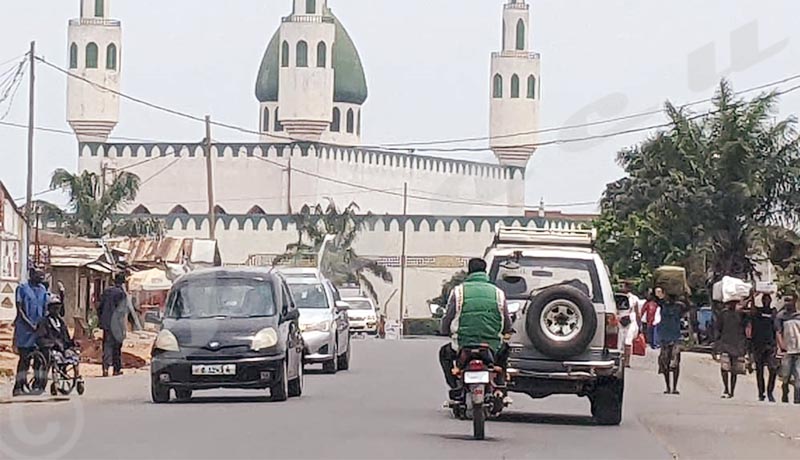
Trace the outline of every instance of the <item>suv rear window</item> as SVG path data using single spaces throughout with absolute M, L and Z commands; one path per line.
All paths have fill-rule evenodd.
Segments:
M 507 298 L 520 300 L 529 298 L 532 292 L 558 284 L 567 284 L 582 290 L 595 303 L 603 303 L 603 296 L 596 268 L 592 260 L 557 258 L 515 257 L 505 256 L 494 259 L 489 275 L 496 285 L 505 292 Z

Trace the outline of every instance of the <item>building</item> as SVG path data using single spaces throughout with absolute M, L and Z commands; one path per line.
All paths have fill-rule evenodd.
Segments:
M 16 206 L 12 196 L 8 192 L 4 185 L 0 181 L 0 322 L 12 321 L 16 315 L 15 294 L 17 286 L 26 279 L 24 248 L 26 243 L 26 223 L 21 212 Z
M 525 216 L 525 169 L 535 147 L 540 91 L 539 55 L 530 51 L 530 5 L 524 0 L 507 0 L 503 7 L 502 51 L 491 54 L 491 77 L 487 79 L 488 92 L 474 97 L 487 97 L 491 104 L 490 144 L 497 157 L 497 162 L 470 162 L 413 153 L 360 148 L 368 93 L 364 64 L 351 37 L 327 0 L 283 0 L 291 10 L 279 22 L 261 60 L 254 91 L 258 104 L 258 142 L 214 143 L 210 151 L 215 187 L 216 235 L 224 264 L 268 265 L 297 235 L 290 215 L 305 205 L 323 204 L 330 198 L 343 207 L 354 200 L 368 217 L 368 227 L 356 243 L 358 252 L 388 266 L 397 281 L 391 286 L 378 284 L 381 300 L 393 299 L 386 307 L 390 317 L 398 317 L 398 297 L 390 294 L 398 289 L 402 233 L 407 237 L 407 303 L 409 315 L 429 315 L 426 300 L 439 294 L 440 282 L 462 267 L 466 258 L 481 255 L 498 223 L 544 227 L 577 225 L 572 222 Z M 79 140 L 79 167 L 81 171 L 114 171 L 122 168 L 151 179 L 143 186 L 129 213 L 163 217 L 170 236 L 181 238 L 207 237 L 209 228 L 204 145 L 172 142 L 141 143 L 107 143 L 107 130 L 118 122 L 119 99 L 80 80 L 68 88 L 68 113 Z M 119 21 L 109 19 L 110 0 L 82 0 L 81 19 L 70 21 L 70 60 L 79 75 L 100 86 L 118 87 L 124 66 L 119 53 L 122 47 Z M 173 166 L 164 166 L 174 157 L 181 157 Z M 95 63 L 93 48 L 100 50 Z

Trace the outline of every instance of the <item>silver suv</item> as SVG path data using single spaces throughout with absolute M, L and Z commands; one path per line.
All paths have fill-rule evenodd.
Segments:
M 617 308 L 607 269 L 601 258 L 593 249 L 594 233 L 584 230 L 546 230 L 500 227 L 485 256 L 492 281 L 506 293 L 510 311 L 514 318 L 514 333 L 510 341 L 509 378 L 509 391 L 524 393 L 534 398 L 541 398 L 556 394 L 575 394 L 590 398 L 592 414 L 598 424 L 617 425 L 621 422 L 624 382 L 624 367 L 621 362 Z

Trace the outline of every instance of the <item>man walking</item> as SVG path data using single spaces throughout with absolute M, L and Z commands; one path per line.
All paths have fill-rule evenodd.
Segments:
M 15 320 L 14 337 L 14 343 L 19 355 L 19 359 L 13 392 L 13 396 L 19 396 L 25 393 L 27 382 L 27 371 L 31 361 L 31 356 L 36 346 L 36 329 L 39 322 L 44 315 L 48 297 L 46 288 L 43 284 L 44 280 L 44 272 L 37 268 L 32 268 L 29 272 L 29 280 L 18 287 L 16 293 L 16 299 L 17 315 Z M 29 390 L 40 392 L 44 390 L 44 383 L 37 381 L 36 387 Z
M 775 402 L 774 391 L 779 364 L 777 358 L 775 323 L 776 312 L 772 306 L 772 297 L 768 294 L 763 294 L 761 300 L 761 306 L 753 309 L 750 320 L 751 328 L 751 351 L 755 367 L 759 398 L 760 402 L 767 399 L 771 402 Z M 768 370 L 768 381 L 765 382 L 764 368 Z
M 680 320 L 686 309 L 685 304 L 677 300 L 675 296 L 665 296 L 663 288 L 657 288 L 656 293 L 659 305 L 656 315 L 655 324 L 658 328 L 658 338 L 661 349 L 658 361 L 659 365 L 659 373 L 664 376 L 666 388 L 664 394 L 679 395 L 678 384 L 680 373 L 681 349 L 681 331 Z M 669 379 L 672 374 L 672 381 Z
M 117 273 L 114 280 L 115 285 L 107 288 L 102 294 L 98 310 L 100 326 L 103 331 L 103 355 L 102 372 L 104 377 L 108 376 L 109 368 L 113 367 L 113 376 L 122 375 L 121 349 L 127 333 L 127 319 L 129 311 L 127 303 L 128 297 L 124 287 L 126 280 L 125 273 Z
M 721 366 L 721 373 L 724 389 L 722 399 L 729 399 L 734 397 L 738 375 L 743 375 L 745 371 L 746 340 L 744 314 L 738 307 L 738 302 L 733 301 L 725 303 L 725 308 L 720 314 L 716 323 L 717 327 L 716 339 L 714 344 L 715 354 L 719 357 Z
M 658 299 L 653 291 L 651 290 L 641 312 L 642 318 L 642 326 L 645 332 L 648 345 L 655 349 L 658 346 L 655 335 L 655 324 L 656 314 L 659 308 Z M 663 298 L 663 290 L 660 288 L 656 288 L 656 292 Z
M 784 309 L 776 320 L 778 345 L 785 354 L 782 361 L 781 378 L 783 379 L 782 392 L 782 402 L 789 403 L 789 391 L 790 381 L 794 379 L 794 404 L 800 404 L 800 312 L 797 311 L 796 304 L 796 295 L 792 295 L 785 299 Z

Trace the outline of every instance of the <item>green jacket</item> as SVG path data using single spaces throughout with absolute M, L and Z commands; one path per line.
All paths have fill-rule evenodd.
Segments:
M 444 333 L 449 333 L 453 341 L 454 349 L 484 344 L 488 344 L 493 350 L 497 351 L 502 343 L 503 334 L 509 331 L 511 326 L 507 311 L 505 295 L 501 290 L 491 283 L 486 273 L 473 273 L 466 278 L 464 283 L 453 289 L 448 302 L 447 311 L 442 321 L 442 329 Z

